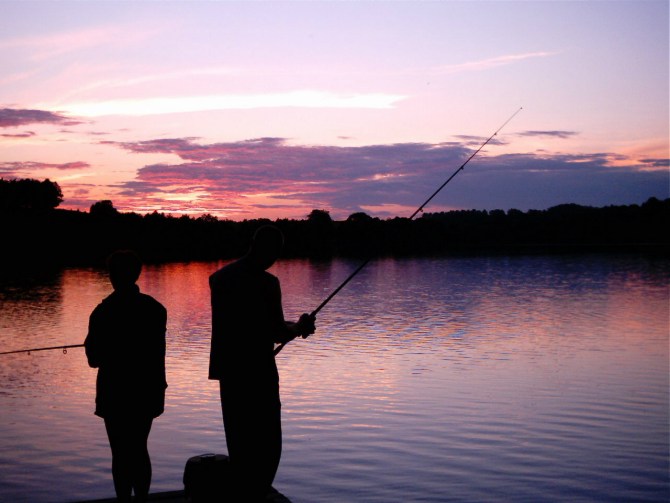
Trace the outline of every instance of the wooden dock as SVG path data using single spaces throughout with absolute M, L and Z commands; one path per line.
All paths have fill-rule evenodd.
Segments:
M 148 500 L 149 502 L 172 503 L 187 503 L 188 501 L 183 490 L 178 491 L 172 491 L 149 494 Z M 114 497 L 110 498 L 91 500 L 76 502 L 77 503 L 117 503 L 117 499 Z
M 188 501 L 183 490 L 178 491 L 172 491 L 149 494 L 148 500 L 149 502 L 172 503 L 185 503 Z M 117 499 L 114 497 L 110 498 L 91 500 L 76 502 L 77 503 L 117 503 Z
M 150 502 L 167 503 L 187 503 L 190 501 L 186 496 L 184 490 L 178 490 L 176 491 L 172 491 L 149 494 L 148 501 Z M 267 503 L 292 503 L 289 499 L 278 491 L 273 489 L 272 493 L 268 495 Z M 81 501 L 75 503 L 118 503 L 115 497 L 111 498 Z

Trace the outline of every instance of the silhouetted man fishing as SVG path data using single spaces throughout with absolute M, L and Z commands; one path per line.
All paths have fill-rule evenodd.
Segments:
M 98 369 L 95 414 L 104 419 L 112 454 L 112 470 L 114 485 L 118 501 L 129 503 L 134 489 L 136 503 L 146 501 L 151 482 L 152 470 L 147 443 L 153 419 L 163 413 L 166 386 L 165 363 L 167 313 L 165 308 L 153 298 L 140 292 L 136 283 L 141 271 L 141 260 L 131 251 L 120 251 L 112 254 L 107 261 L 109 275 L 114 291 L 95 308 L 90 317 L 88 334 L 84 343 L 89 365 Z
M 275 343 L 284 343 L 298 336 L 305 337 L 315 332 L 314 316 L 303 314 L 297 323 L 284 321 L 279 280 L 275 276 L 266 271 L 279 257 L 284 241 L 281 231 L 273 226 L 262 226 L 255 233 L 248 253 L 242 258 L 222 268 L 210 276 L 212 315 L 212 331 L 209 378 L 219 380 L 223 419 L 232 473 L 231 490 L 238 502 L 263 501 L 269 492 L 279 464 L 282 448 L 281 409 L 278 372 L 273 352 Z

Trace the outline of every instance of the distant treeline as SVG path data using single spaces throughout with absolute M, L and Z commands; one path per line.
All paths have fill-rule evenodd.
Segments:
M 1 237 L 0 256 L 5 267 L 12 264 L 101 265 L 108 254 L 119 248 L 135 249 L 146 262 L 212 260 L 239 257 L 245 253 L 251 236 L 259 225 L 271 223 L 282 229 L 286 237 L 285 256 L 290 257 L 321 258 L 335 257 L 402 256 L 490 253 L 542 253 L 582 251 L 650 251 L 666 253 L 670 248 L 670 199 L 660 200 L 652 198 L 640 205 L 611 206 L 598 208 L 569 204 L 560 205 L 548 209 L 523 212 L 519 210 L 464 210 L 425 214 L 414 220 L 403 218 L 379 219 L 363 213 L 354 213 L 343 221 L 334 221 L 327 210 L 315 209 L 303 220 L 280 219 L 272 221 L 265 219 L 238 221 L 220 220 L 210 214 L 195 218 L 186 215 L 177 217 L 156 212 L 144 215 L 118 212 L 110 201 L 96 202 L 88 212 L 56 209 L 62 197 L 57 189 L 53 207 L 23 203 L 19 206 L 8 205 L 2 191 L 4 181 L 0 179 L 0 221 Z

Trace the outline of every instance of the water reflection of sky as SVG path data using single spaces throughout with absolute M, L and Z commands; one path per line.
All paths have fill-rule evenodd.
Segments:
M 278 357 L 282 382 L 285 447 L 276 486 L 297 502 L 414 500 L 431 501 L 517 500 L 667 500 L 668 489 L 668 262 L 643 259 L 590 257 L 478 258 L 383 260 L 370 264 L 318 315 L 316 336 L 290 343 Z M 57 351 L 0 359 L 0 500 L 43 502 L 111 496 L 108 449 L 101 421 L 92 415 L 95 372 L 87 366 L 80 348 L 63 355 Z M 200 452 L 225 452 L 217 388 L 207 377 L 210 319 L 207 277 L 220 263 L 191 263 L 146 267 L 139 286 L 168 307 L 168 387 L 166 413 L 156 421 L 150 442 L 154 461 L 154 489 L 179 489 L 185 459 Z M 81 343 L 91 309 L 112 290 L 100 270 L 67 270 L 48 281 L 10 294 L 2 287 L 0 344 L 11 349 L 25 344 Z M 359 263 L 286 261 L 272 267 L 283 284 L 286 318 L 313 310 Z

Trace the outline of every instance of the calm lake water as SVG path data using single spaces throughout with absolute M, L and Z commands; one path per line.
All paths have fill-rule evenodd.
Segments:
M 577 256 L 383 260 L 371 263 L 320 313 L 316 336 L 291 342 L 278 357 L 283 403 L 284 451 L 275 486 L 295 503 L 347 502 L 644 501 L 668 502 L 670 495 L 669 464 L 669 303 L 670 261 L 638 256 Z M 88 367 L 82 348 L 0 357 L 0 502 L 68 502 L 113 496 L 109 450 L 102 420 L 93 415 L 95 370 Z M 154 471 L 152 491 L 181 489 L 184 464 L 191 455 L 226 451 L 216 383 L 207 379 L 210 320 L 208 277 L 222 263 L 189 263 L 146 267 L 139 282 L 142 290 L 160 300 L 169 310 L 166 413 L 155 421 L 149 442 Z M 0 284 L 0 351 L 83 342 L 91 309 L 112 290 L 103 272 L 90 269 L 69 269 L 39 278 L 5 279 Z M 359 263 L 284 261 L 271 268 L 282 282 L 287 319 L 315 308 Z

